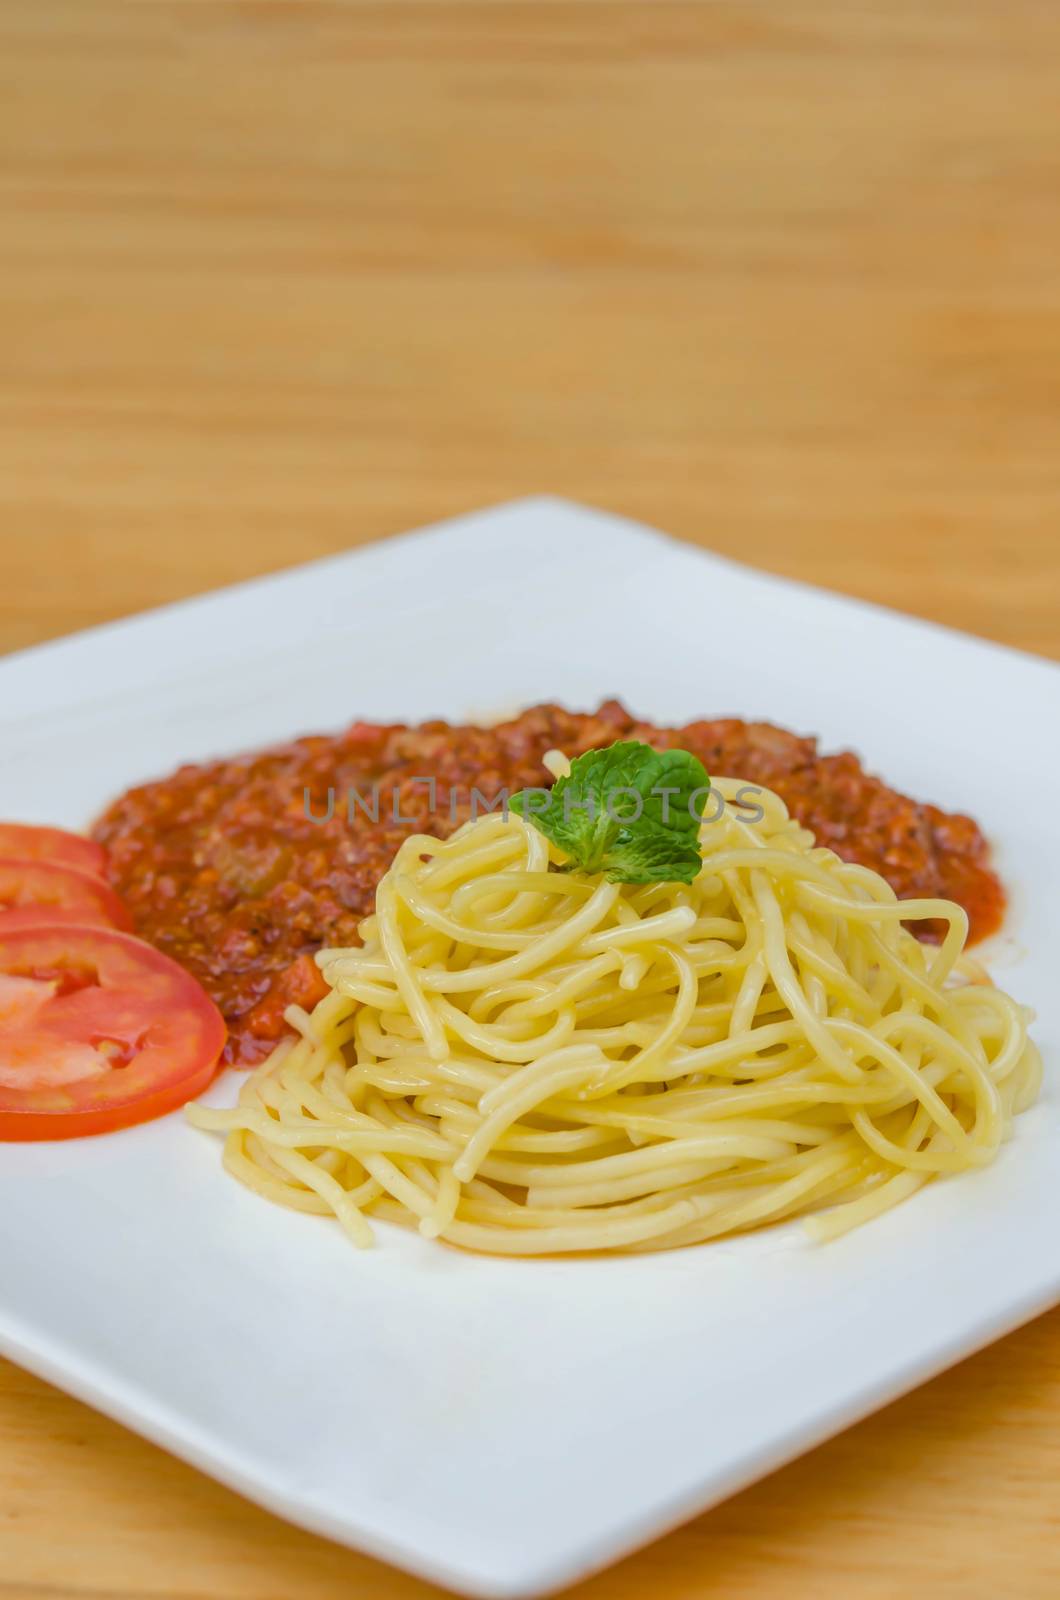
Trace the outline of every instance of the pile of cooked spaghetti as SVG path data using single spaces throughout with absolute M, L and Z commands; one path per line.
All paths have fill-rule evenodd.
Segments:
M 771 792 L 755 790 L 756 813 L 739 803 L 740 783 L 715 779 L 713 814 L 700 830 L 702 869 L 692 883 L 624 884 L 565 869 L 554 845 L 518 815 L 486 815 L 449 838 L 408 837 L 378 887 L 375 913 L 361 924 L 362 947 L 325 950 L 317 957 L 330 991 L 311 1013 L 289 1010 L 296 1032 L 245 1082 L 235 1109 L 189 1108 L 195 1125 L 225 1133 L 227 1169 L 262 1196 L 301 1210 L 334 1214 L 357 1245 L 371 1243 L 370 1216 L 418 1225 L 421 1233 L 468 1249 L 505 1254 L 644 1250 L 684 1245 L 810 1213 L 813 1235 L 828 1239 L 887 1210 L 933 1178 L 990 1163 L 1016 1114 L 1036 1098 L 1041 1072 L 1027 1031 L 1028 1014 L 962 954 L 968 921 L 961 907 L 940 899 L 898 900 L 884 878 L 818 847 Z M 922 945 L 904 924 L 922 919 L 947 925 L 941 945 Z

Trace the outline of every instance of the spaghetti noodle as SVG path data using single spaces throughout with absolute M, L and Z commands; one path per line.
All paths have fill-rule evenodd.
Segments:
M 962 957 L 968 916 L 942 899 L 898 900 L 883 877 L 817 846 L 772 792 L 756 790 L 757 817 L 740 804 L 740 782 L 715 779 L 712 819 L 701 827 L 702 869 L 694 882 L 632 885 L 560 869 L 554 846 L 518 816 L 494 814 L 467 824 L 446 842 L 422 834 L 406 839 L 378 888 L 375 913 L 361 924 L 363 947 L 325 950 L 317 958 L 330 991 L 310 1014 L 292 1007 L 287 1017 L 298 1030 L 245 1082 L 235 1109 L 188 1108 L 195 1125 L 224 1133 L 227 1169 L 263 1196 L 307 1212 L 333 1213 L 357 1245 L 371 1243 L 370 1216 L 418 1225 L 422 1234 L 474 1250 L 511 1255 L 655 1249 L 690 1244 L 808 1213 L 814 1236 L 829 1239 L 893 1206 L 936 1176 L 985 1165 L 1038 1089 L 1041 1063 L 1027 1032 L 1029 1014 Z M 946 925 L 941 945 L 926 948 L 903 925 L 924 918 Z

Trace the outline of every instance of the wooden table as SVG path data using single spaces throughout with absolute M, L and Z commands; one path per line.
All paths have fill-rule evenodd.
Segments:
M 709 3 L 114 3 L 7 0 L 0 13 L 0 142 L 6 224 L 0 254 L 0 648 L 7 649 L 527 491 L 547 489 L 630 513 L 721 551 L 1054 656 L 1060 655 L 1060 275 L 1060 9 L 1053 0 L 839 0 Z M 1060 1580 L 1060 1314 L 1052 1314 L 587 1585 L 587 1597 L 726 1597 L 1055 1596 Z M 285 1600 L 426 1595 L 425 1586 L 287 1527 L 31 1377 L 0 1365 L 0 1598 L 165 1596 Z

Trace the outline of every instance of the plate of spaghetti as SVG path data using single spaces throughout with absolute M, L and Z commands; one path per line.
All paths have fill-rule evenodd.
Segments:
M 1060 796 L 1055 762 L 1036 734 L 1060 713 L 1060 674 L 1047 663 L 723 563 L 611 518 L 553 501 L 526 501 L 0 662 L 9 768 L 0 850 L 0 1344 L 5 1352 L 287 1518 L 472 1595 L 531 1595 L 568 1583 L 717 1500 L 1060 1299 L 1057 938 L 1052 915 L 1060 880 L 1049 846 Z M 351 661 L 377 663 L 351 701 Z
M 1027 1034 L 1027 1013 L 963 958 L 968 917 L 949 901 L 900 901 L 882 878 L 819 847 L 772 793 L 729 778 L 714 786 L 722 807 L 701 828 L 692 880 L 613 881 L 604 871 L 577 873 L 520 814 L 470 821 L 446 842 L 414 834 L 399 847 L 356 948 L 324 950 L 318 959 L 330 991 L 309 1016 L 292 1008 L 290 1036 L 244 1086 L 235 1110 L 189 1109 L 193 1123 L 227 1133 L 226 1165 L 252 1189 L 297 1209 L 332 1211 L 358 1246 L 373 1242 L 367 1212 L 416 1225 L 422 1235 L 485 1252 L 520 1255 L 661 1248 L 693 1244 L 813 1211 L 812 1236 L 830 1239 L 890 1208 L 937 1175 L 985 1165 L 1040 1089 L 1041 1061 Z M 904 924 L 917 919 L 946 922 L 942 944 L 926 948 Z M 598 752 L 597 766 L 621 752 L 626 766 L 653 758 L 645 745 Z

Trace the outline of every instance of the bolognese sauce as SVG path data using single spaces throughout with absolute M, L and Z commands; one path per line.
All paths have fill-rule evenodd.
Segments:
M 293 1002 L 309 1008 L 326 992 L 312 955 L 323 945 L 357 944 L 357 923 L 372 910 L 376 886 L 402 840 L 416 830 L 443 837 L 505 793 L 552 783 L 541 759 L 553 747 L 573 756 L 623 738 L 690 750 L 712 774 L 735 776 L 777 791 L 797 820 L 839 855 L 877 870 L 901 897 L 939 896 L 958 901 L 968 912 L 973 940 L 997 928 L 1003 908 L 1003 890 L 990 866 L 988 844 L 973 819 L 908 798 L 865 771 L 853 754 L 820 755 L 816 741 L 765 723 L 723 717 L 663 728 L 634 717 L 615 699 L 587 714 L 544 703 L 489 728 L 430 721 L 418 725 L 355 723 L 337 735 L 315 735 L 239 757 L 183 767 L 170 777 L 132 789 L 106 810 L 93 832 L 108 854 L 110 880 L 132 913 L 137 932 L 194 973 L 229 1023 L 228 1060 L 249 1064 L 264 1057 L 284 1030 L 283 1012 Z

